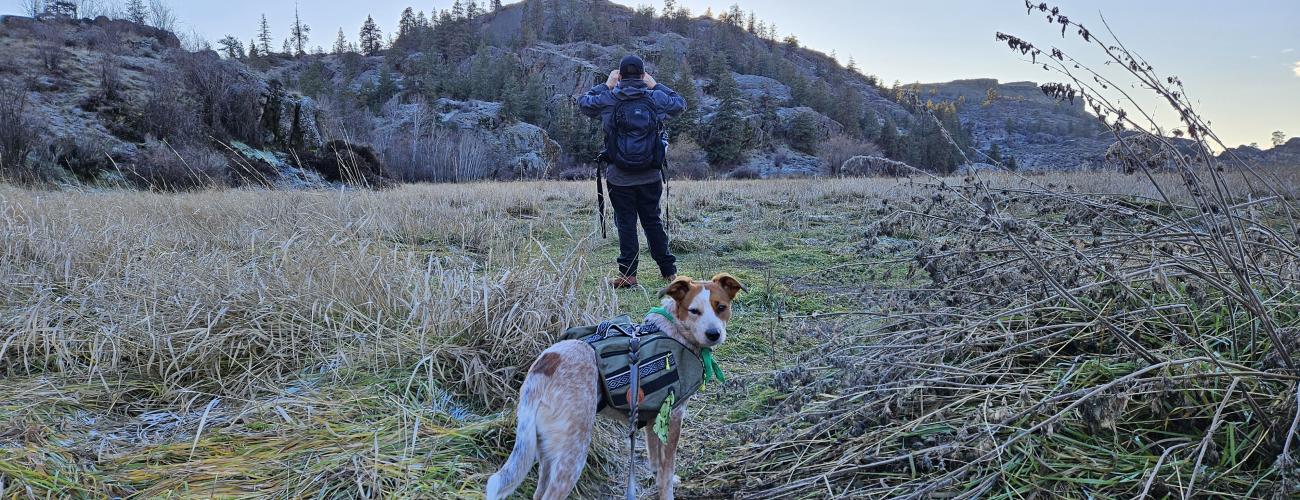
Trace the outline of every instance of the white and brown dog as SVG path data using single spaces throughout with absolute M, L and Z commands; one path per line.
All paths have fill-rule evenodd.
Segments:
M 506 464 L 488 481 L 486 495 L 487 500 L 501 499 L 511 494 L 523 481 L 536 461 L 541 463 L 535 499 L 562 499 L 573 490 L 585 465 L 601 394 L 598 385 L 598 362 L 593 349 L 583 341 L 567 340 L 546 349 L 532 365 L 522 387 L 517 416 L 516 442 Z M 694 281 L 686 277 L 678 278 L 662 291 L 663 307 L 675 317 L 675 323 L 658 314 L 649 315 L 644 319 L 699 354 L 701 348 L 718 346 L 726 340 L 732 300 L 745 288 L 735 277 L 720 273 L 709 281 Z M 683 402 L 671 415 L 667 442 L 662 442 L 655 432 L 646 432 L 647 451 L 661 499 L 672 499 L 677 481 L 675 474 L 675 454 L 687 405 Z M 607 408 L 602 415 L 626 422 L 626 415 Z

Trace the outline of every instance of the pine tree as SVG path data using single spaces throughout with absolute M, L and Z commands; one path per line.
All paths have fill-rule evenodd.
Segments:
M 126 8 L 127 19 L 134 23 L 144 25 L 148 16 L 148 10 L 143 0 L 128 0 Z
M 482 13 L 475 0 L 469 0 L 466 6 L 466 19 L 475 19 L 481 15 Z
M 491 12 L 499 12 L 503 8 L 501 0 L 491 0 Z
M 700 115 L 699 106 L 699 93 L 692 76 L 688 68 L 683 68 L 676 71 L 673 79 L 669 86 L 687 101 L 687 108 L 684 112 L 669 123 L 670 140 L 675 140 L 679 137 L 691 137 L 695 135 Z
M 233 36 L 228 35 L 218 41 L 218 44 L 221 48 L 220 52 L 230 59 L 241 59 L 245 57 L 245 54 L 242 42 Z
M 897 125 L 891 116 L 886 115 L 885 121 L 881 128 L 879 137 L 876 141 L 882 152 L 886 157 L 894 159 L 899 159 L 901 155 Z
M 332 54 L 339 55 L 346 53 L 348 50 L 348 42 L 342 28 L 340 27 L 333 47 Z
M 268 21 L 264 13 L 261 20 L 258 32 L 257 39 L 260 49 L 261 55 L 266 56 L 272 54 L 271 45 L 272 37 Z
M 383 37 L 381 32 L 374 21 L 372 16 L 368 16 L 361 29 L 359 35 L 359 39 L 361 51 L 367 55 L 375 55 L 381 48 Z
M 990 148 L 987 154 L 989 158 L 994 164 L 998 164 L 1003 162 L 1003 160 L 999 145 L 997 143 L 993 143 Z
M 1006 156 L 1005 167 L 1009 170 L 1014 171 L 1018 170 L 1018 166 L 1015 157 L 1011 156 Z
M 466 15 L 464 6 L 460 0 L 455 0 L 451 9 L 451 16 L 453 20 L 457 21 L 465 19 Z
M 525 2 L 524 9 L 523 20 L 521 31 L 521 44 L 525 47 L 535 44 L 543 34 L 545 30 L 545 18 L 542 3 L 536 0 Z
M 292 55 L 293 51 L 292 46 L 290 39 L 286 38 L 283 42 L 282 47 L 282 53 L 286 55 Z
M 310 27 L 302 22 L 297 8 L 295 5 L 295 17 L 294 22 L 291 28 L 291 34 L 290 38 L 294 49 L 296 50 L 295 55 L 302 56 L 306 54 L 306 47 L 310 37 Z
M 248 48 L 248 59 L 257 59 L 261 55 L 258 50 L 258 46 L 254 39 L 250 39 L 250 42 Z
M 734 165 L 742 159 L 748 133 L 745 122 L 740 119 L 743 105 L 738 85 L 729 71 L 723 71 L 718 75 L 715 96 L 721 101 L 709 125 L 702 143 L 712 165 Z
M 399 21 L 397 37 L 398 42 L 404 44 L 409 43 L 416 27 L 416 22 L 414 9 L 408 6 L 403 10 Z

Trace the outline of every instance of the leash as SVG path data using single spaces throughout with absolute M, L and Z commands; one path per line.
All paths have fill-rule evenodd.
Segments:
M 602 156 L 597 158 L 597 178 L 596 178 L 598 198 L 598 215 L 601 234 L 602 239 L 607 239 L 606 216 L 605 189 L 603 175 L 604 170 L 603 153 Z
M 632 329 L 629 341 L 629 352 L 630 382 L 628 398 L 630 407 L 629 424 L 629 450 L 628 473 L 626 492 L 626 500 L 636 500 L 636 471 L 635 467 L 638 409 L 640 392 L 639 381 L 639 373 L 640 369 L 638 359 L 640 327 L 638 326 Z

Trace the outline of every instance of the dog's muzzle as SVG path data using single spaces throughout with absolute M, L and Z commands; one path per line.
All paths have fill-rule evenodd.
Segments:
M 706 338 L 711 342 L 717 342 L 721 337 L 721 331 L 716 329 L 710 329 L 705 332 Z

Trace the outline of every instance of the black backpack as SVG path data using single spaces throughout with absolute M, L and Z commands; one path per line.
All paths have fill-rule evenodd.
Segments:
M 662 136 L 663 127 L 653 101 L 648 94 L 639 97 L 625 100 L 621 99 L 615 104 L 610 126 L 611 130 L 606 130 L 605 145 L 606 154 L 610 162 L 626 170 L 633 171 L 642 171 L 663 168 L 666 151 L 666 143 Z

